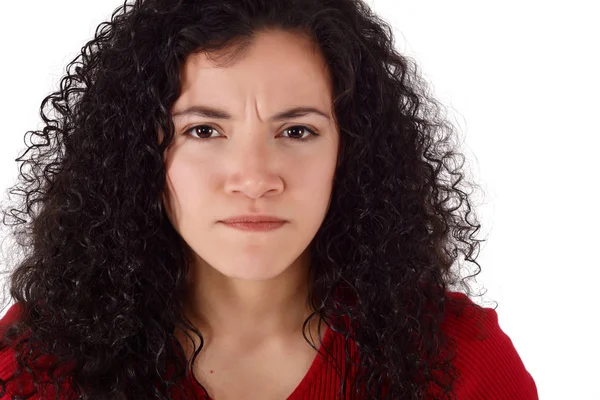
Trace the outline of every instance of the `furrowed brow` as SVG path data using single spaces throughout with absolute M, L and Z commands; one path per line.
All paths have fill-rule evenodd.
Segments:
M 214 119 L 223 119 L 228 120 L 232 119 L 231 114 L 223 110 L 208 106 L 196 105 L 174 113 L 172 116 L 173 119 L 191 115 Z M 314 107 L 300 106 L 299 107 L 295 107 L 285 110 L 274 115 L 269 119 L 272 121 L 278 121 L 304 116 L 310 114 L 314 114 L 325 118 L 329 120 L 331 118 L 324 112 Z

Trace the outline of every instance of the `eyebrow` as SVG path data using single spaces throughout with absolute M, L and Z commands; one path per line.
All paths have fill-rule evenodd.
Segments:
M 172 115 L 173 119 L 187 115 L 194 115 L 202 117 L 217 119 L 232 119 L 232 115 L 223 110 L 215 108 L 209 106 L 195 105 L 181 111 L 177 112 Z M 326 113 L 314 107 L 298 106 L 280 112 L 271 117 L 270 120 L 277 121 L 299 117 L 309 114 L 315 114 L 323 117 L 329 120 L 330 118 Z

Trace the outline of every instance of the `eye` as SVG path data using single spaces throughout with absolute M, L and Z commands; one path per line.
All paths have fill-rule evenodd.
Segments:
M 288 133 L 294 137 L 291 138 L 301 141 L 305 141 L 310 140 L 319 135 L 313 130 L 303 125 L 297 125 L 284 129 L 283 133 L 284 132 L 290 132 Z M 304 137 L 304 133 L 308 133 L 308 136 Z
M 314 130 L 303 125 L 294 125 L 283 130 L 283 133 L 288 133 L 288 137 L 297 141 L 307 141 L 319 135 Z M 184 135 L 191 135 L 195 138 L 200 140 L 205 139 L 209 139 L 215 132 L 219 133 L 215 128 L 209 125 L 197 125 L 190 128 L 184 132 Z
M 200 139 L 208 139 L 214 132 L 218 132 L 216 129 L 209 125 L 198 125 L 190 128 L 186 131 L 185 130 L 184 135 L 187 135 L 192 134 L 193 137 Z M 200 137 L 196 137 L 194 133 Z

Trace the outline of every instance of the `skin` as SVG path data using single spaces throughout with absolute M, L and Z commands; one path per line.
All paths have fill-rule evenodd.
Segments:
M 253 363 L 252 357 L 265 356 L 280 372 L 290 370 L 290 386 L 282 394 L 297 384 L 316 354 L 302 338 L 302 324 L 311 311 L 307 305 L 309 254 L 309 245 L 323 221 L 329 207 L 338 154 L 339 134 L 332 107 L 332 88 L 326 62 L 313 44 L 307 38 L 296 33 L 276 30 L 258 33 L 242 57 L 225 67 L 216 66 L 203 52 L 189 55 L 182 69 L 182 90 L 171 111 L 177 135 L 166 153 L 167 189 L 164 198 L 170 220 L 191 250 L 194 260 L 188 281 L 187 316 L 202 333 L 205 339 L 203 363 L 211 360 L 211 373 L 226 364 L 227 357 L 246 368 Z M 234 216 L 255 213 L 274 215 L 287 221 L 281 229 L 265 232 L 246 232 L 231 228 L 217 221 Z M 327 117 L 311 114 L 272 121 L 273 115 L 296 106 L 314 107 L 322 111 Z M 223 110 L 231 115 L 230 119 L 210 118 L 186 111 L 195 106 L 207 106 Z M 315 136 L 303 129 L 287 130 L 302 124 L 320 135 Z M 311 326 L 314 338 L 324 333 Z M 288 359 L 278 364 L 275 360 L 283 355 Z M 246 367 L 239 358 L 248 354 Z M 208 126 L 188 131 L 197 124 Z M 210 358 L 210 354 L 221 354 L 220 359 Z M 305 143 L 297 138 L 309 138 Z

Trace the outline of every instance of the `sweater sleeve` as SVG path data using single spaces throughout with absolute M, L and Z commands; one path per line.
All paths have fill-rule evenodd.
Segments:
M 0 350 L 0 378 L 4 381 L 11 377 L 17 369 L 17 362 L 15 353 L 13 348 L 9 347 L 5 347 L 3 343 Z M 19 304 L 13 304 L 7 311 L 4 316 L 0 320 L 0 335 L 3 335 L 6 328 L 8 326 L 18 318 L 20 310 Z M 14 381 L 7 382 L 9 383 L 4 382 L 0 387 L 0 400 L 11 399 L 11 395 L 13 391 Z
M 449 322 L 448 327 L 457 344 L 457 357 L 455 363 L 458 374 L 455 390 L 458 399 L 489 400 L 538 400 L 537 388 L 533 378 L 524 365 L 511 340 L 507 334 L 503 332 L 499 325 L 497 312 L 493 309 L 476 306 L 480 312 L 477 317 L 467 311 L 465 319 L 458 318 Z
M 28 373 L 24 373 L 22 368 L 20 374 L 16 375 L 19 370 L 16 350 L 12 347 L 7 347 L 3 344 L 0 349 L 0 377 L 3 381 L 8 380 L 4 385 L 0 385 L 0 400 L 12 400 L 17 394 L 21 399 L 25 393 L 33 393 L 34 387 L 32 376 Z M 56 396 L 56 391 L 49 379 L 45 369 L 36 369 L 41 365 L 45 365 L 51 361 L 52 357 L 45 355 L 40 355 L 33 367 L 36 371 L 38 379 L 38 393 L 32 398 L 41 399 L 54 399 Z M 4 333 L 6 328 L 21 316 L 22 309 L 20 304 L 13 304 L 3 317 L 0 320 L 0 334 Z M 60 400 L 69 400 L 73 398 L 73 392 L 69 391 L 68 381 L 61 387 Z
M 0 351 L 0 377 L 2 380 L 6 380 L 12 376 L 17 369 L 16 360 L 14 352 L 11 348 L 5 348 Z M 0 400 L 8 400 L 12 398 L 12 394 L 14 394 L 14 387 L 16 381 L 12 380 L 8 382 L 3 382 L 0 386 Z

